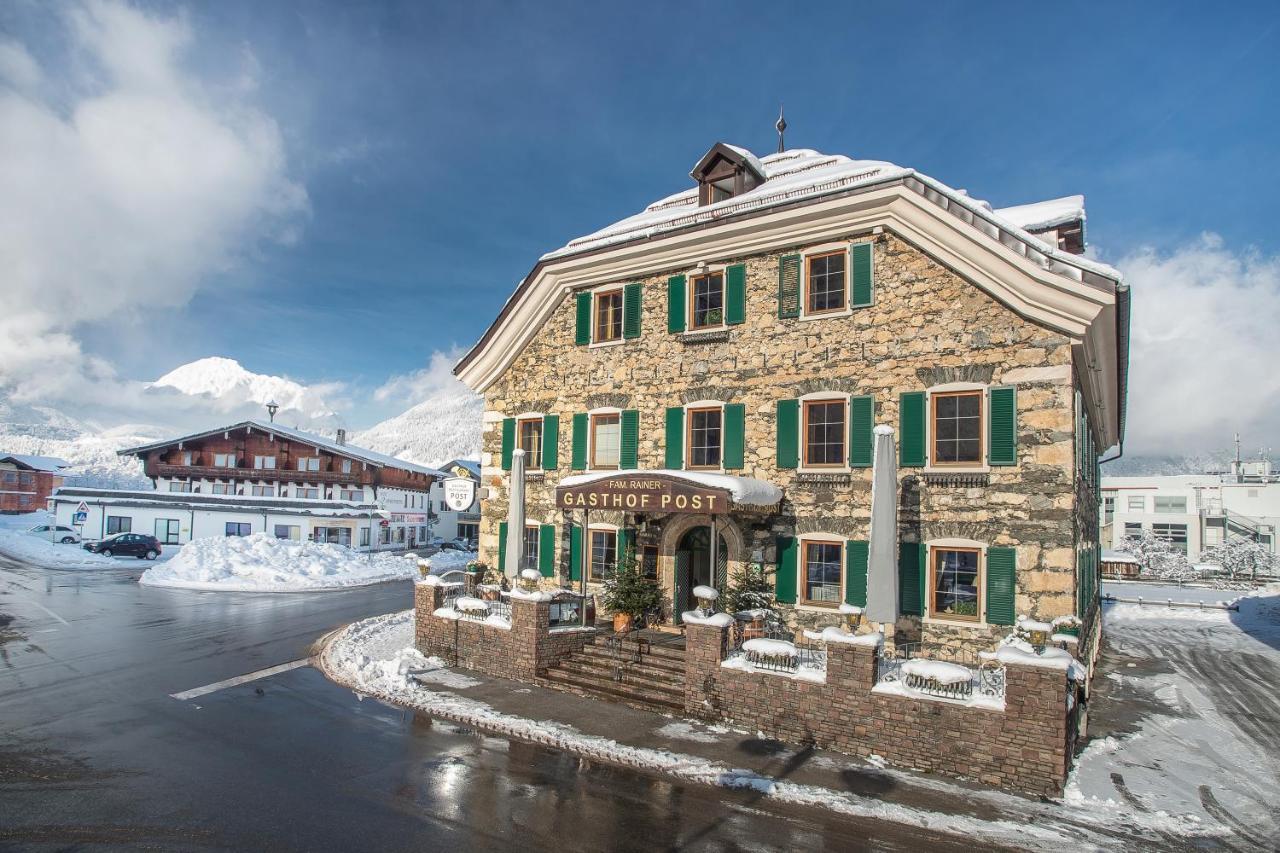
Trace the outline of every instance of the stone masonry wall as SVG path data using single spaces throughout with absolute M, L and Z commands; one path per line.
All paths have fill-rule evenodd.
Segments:
M 474 621 L 434 616 L 434 612 L 443 606 L 444 587 L 415 583 L 415 638 L 417 648 L 425 655 L 438 657 L 450 664 L 502 678 L 530 682 L 545 674 L 547 668 L 588 644 L 595 634 L 594 630 L 555 630 L 548 627 L 549 603 L 511 599 L 511 629 L 505 629 Z
M 1006 703 L 1003 711 L 969 707 L 949 702 L 874 693 L 877 651 L 869 646 L 828 643 L 826 683 L 809 682 L 774 673 L 753 673 L 720 667 L 726 630 L 694 624 L 687 628 L 686 679 L 686 712 L 705 719 L 722 720 L 793 743 L 814 745 L 864 757 L 878 755 L 896 765 L 974 779 L 990 785 L 1046 796 L 1060 795 L 1068 767 L 1068 746 L 1065 673 L 1061 670 L 1030 665 L 1006 665 Z
M 666 278 L 693 268 L 654 270 L 644 283 L 641 338 L 600 346 L 574 346 L 574 300 L 568 293 L 551 318 L 500 379 L 486 391 L 482 484 L 488 488 L 480 534 L 481 559 L 496 561 L 498 524 L 507 513 L 506 479 L 500 468 L 501 418 L 531 411 L 560 415 L 559 469 L 528 485 L 529 521 L 555 524 L 561 533 L 557 564 L 567 581 L 567 542 L 562 514 L 554 508 L 554 486 L 571 472 L 571 414 L 605 406 L 639 409 L 639 467 L 664 468 L 663 421 L 665 407 L 705 399 L 746 405 L 746 460 L 741 474 L 781 485 L 786 495 L 781 512 L 761 525 L 736 523 L 729 570 L 753 559 L 774 564 L 774 535 L 824 531 L 854 540 L 868 538 L 871 469 L 855 469 L 832 484 L 776 467 L 776 401 L 820 390 L 874 395 L 877 423 L 898 424 L 898 393 L 959 381 L 1017 386 L 1018 465 L 992 469 L 982 486 L 939 482 L 917 469 L 901 469 L 901 533 L 909 541 L 956 537 L 1017 548 L 1016 612 L 1046 619 L 1075 612 L 1072 340 L 1028 321 L 898 237 L 885 234 L 874 243 L 875 303 L 846 315 L 819 319 L 778 319 L 777 303 L 778 258 L 805 249 L 805 245 L 745 258 L 705 258 L 707 262 L 747 264 L 746 323 L 728 328 L 727 340 L 709 343 L 667 332 Z M 1006 630 L 915 620 L 919 639 L 986 649 Z M 831 623 L 829 610 L 801 608 L 790 616 L 797 624 Z M 602 513 L 598 521 L 621 522 Z

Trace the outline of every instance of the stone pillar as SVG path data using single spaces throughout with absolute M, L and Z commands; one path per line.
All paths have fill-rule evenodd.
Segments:
M 831 642 L 826 644 L 827 660 L 827 685 L 837 694 L 846 693 L 864 697 L 875 686 L 879 648 L 874 645 Z
M 544 603 L 517 597 L 513 595 L 510 599 L 511 615 L 512 666 L 513 678 L 525 681 L 534 681 L 539 673 L 539 653 L 547 638 L 548 606 Z
M 728 628 L 696 624 L 688 624 L 686 629 L 685 684 L 685 710 L 688 714 L 709 719 L 718 717 L 718 704 L 716 694 L 716 685 L 721 663 L 725 657 L 727 648 Z
M 1004 740 L 1006 784 L 1026 791 L 1052 796 L 1060 795 L 1068 771 L 1067 734 L 1068 711 L 1067 706 L 1068 682 L 1065 668 L 1060 666 L 1007 662 L 1005 666 L 1006 678 Z
M 414 582 L 415 628 L 415 646 L 425 655 L 439 654 L 438 642 L 439 634 L 436 623 L 444 621 L 431 615 L 436 610 L 443 606 L 444 587 L 430 585 L 421 581 Z

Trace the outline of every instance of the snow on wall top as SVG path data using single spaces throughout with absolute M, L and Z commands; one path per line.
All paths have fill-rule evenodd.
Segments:
M 1001 218 L 1029 232 L 1042 231 L 1075 221 L 1082 221 L 1086 219 L 1083 195 L 1073 195 L 1027 204 L 996 209 L 992 212 Z
M 0 456 L 0 462 L 11 461 L 38 471 L 55 473 L 61 469 L 70 467 L 70 463 L 58 457 L 34 455 L 11 454 Z

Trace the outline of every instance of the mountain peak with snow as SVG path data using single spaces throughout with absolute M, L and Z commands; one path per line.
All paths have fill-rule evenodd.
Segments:
M 323 418 L 334 414 L 313 389 L 285 377 L 253 373 L 231 358 L 214 356 L 204 358 L 179 366 L 148 385 L 149 389 L 171 389 L 187 395 L 205 397 L 233 406 L 254 403 L 262 405 L 274 400 L 283 411 L 294 410 L 304 413 L 311 418 Z

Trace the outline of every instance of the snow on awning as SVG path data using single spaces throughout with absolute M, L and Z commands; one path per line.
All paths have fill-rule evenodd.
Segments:
M 728 511 L 731 505 L 743 507 L 774 507 L 782 500 L 782 490 L 773 484 L 759 479 L 714 473 L 664 469 L 606 471 L 572 475 L 561 480 L 556 490 L 557 504 L 562 509 L 611 509 L 650 512 L 696 512 L 708 514 L 721 514 Z M 728 501 L 715 501 L 716 496 Z

